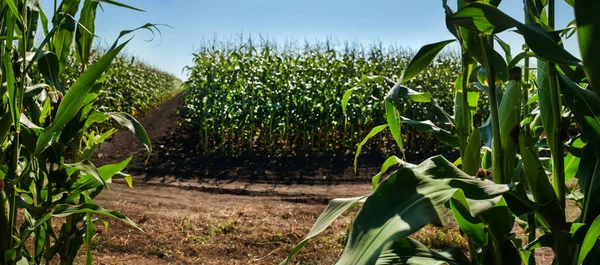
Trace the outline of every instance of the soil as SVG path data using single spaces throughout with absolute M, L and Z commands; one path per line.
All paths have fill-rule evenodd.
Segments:
M 194 140 L 194 132 L 181 126 L 181 119 L 176 113 L 182 94 L 179 94 L 139 119 L 152 141 L 153 149 L 149 157 L 141 144 L 127 131 L 119 132 L 99 148 L 96 165 L 121 161 L 130 155 L 136 154 L 126 171 L 134 176 L 134 188 L 130 188 L 122 181 L 116 181 L 94 201 L 101 206 L 124 213 L 141 226 L 143 232 L 114 220 L 106 220 L 109 226 L 98 225 L 98 234 L 93 238 L 92 247 L 96 264 L 277 264 L 283 260 L 294 246 L 304 238 L 330 199 L 338 197 L 350 197 L 368 194 L 371 190 L 370 177 L 377 173 L 384 158 L 376 155 L 362 157 L 356 174 L 352 170 L 352 157 L 348 155 L 324 157 L 242 157 L 232 158 L 202 155 Z M 321 235 L 310 241 L 294 260 L 294 264 L 332 264 L 341 253 L 347 237 L 348 227 L 357 209 L 351 209 Z M 465 247 L 465 242 L 455 224 L 445 228 L 427 227 L 413 236 L 435 250 L 450 247 Z M 537 264 L 549 264 L 552 259 L 552 251 L 536 251 Z M 77 263 L 86 263 L 83 251 Z
M 356 175 L 352 169 L 353 158 L 348 155 L 328 157 L 238 157 L 234 158 L 201 155 L 194 138 L 194 132 L 181 126 L 182 121 L 177 111 L 182 94 L 179 94 L 137 120 L 145 127 L 154 147 L 149 157 L 143 145 L 127 130 L 115 134 L 98 149 L 95 164 L 100 165 L 117 162 L 135 154 L 126 171 L 134 176 L 134 186 L 131 190 L 123 181 L 116 181 L 94 201 L 101 206 L 123 212 L 144 229 L 144 233 L 114 220 L 108 220 L 108 230 L 100 225 L 93 243 L 95 259 L 99 264 L 247 264 L 273 264 L 281 262 L 289 252 L 308 232 L 321 212 L 332 198 L 365 195 L 371 191 L 370 177 L 377 172 L 383 159 L 373 155 L 362 157 Z M 333 263 L 343 247 L 353 211 L 335 222 L 332 228 L 306 246 L 294 261 L 304 264 L 322 264 Z
M 385 158 L 380 154 L 374 153 L 360 156 L 357 172 L 353 171 L 353 155 L 349 153 L 345 154 L 335 154 L 316 156 L 275 156 L 248 155 L 233 157 L 214 155 L 204 155 L 198 147 L 197 132 L 192 128 L 185 126 L 177 111 L 182 94 L 180 93 L 138 120 L 145 127 L 153 145 L 153 150 L 149 157 L 145 156 L 146 152 L 143 145 L 136 140 L 132 133 L 121 132 L 110 139 L 98 150 L 99 155 L 98 164 L 118 162 L 132 154 L 137 154 L 128 167 L 128 173 L 144 176 L 148 179 L 171 177 L 181 180 L 193 180 L 203 183 L 212 183 L 216 184 L 233 181 L 247 181 L 253 183 L 304 184 L 364 183 L 369 181 L 371 176 L 376 174 Z

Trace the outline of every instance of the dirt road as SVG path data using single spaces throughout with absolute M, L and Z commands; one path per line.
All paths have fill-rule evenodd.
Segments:
M 363 159 L 357 174 L 352 173 L 352 159 L 347 157 L 321 158 L 226 158 L 215 156 L 202 156 L 194 143 L 194 132 L 178 126 L 181 121 L 176 111 L 181 98 L 180 94 L 139 119 L 148 132 L 154 147 L 148 161 L 142 145 L 128 132 L 120 132 L 100 148 L 97 163 L 117 162 L 137 152 L 127 171 L 135 176 L 133 189 L 118 181 L 110 185 L 111 189 L 102 193 L 96 201 L 101 206 L 124 213 L 143 228 L 143 233 L 115 220 L 108 220 L 108 229 L 98 223 L 98 234 L 94 237 L 92 247 L 98 264 L 278 264 L 307 233 L 331 198 L 363 195 L 371 192 L 370 177 L 374 175 L 383 159 L 371 158 Z M 312 240 L 294 260 L 295 264 L 332 264 L 341 253 L 346 241 L 349 224 L 357 209 L 352 209 L 319 237 Z M 429 226 L 412 236 L 431 248 L 467 247 L 456 225 L 443 228 Z M 538 264 L 551 264 L 552 250 L 535 251 Z M 78 263 L 85 263 L 83 251 Z
M 182 132 L 178 124 L 181 120 L 177 114 L 181 93 L 139 119 L 152 139 L 154 149 L 147 163 L 144 149 L 129 132 L 120 132 L 99 149 L 98 165 L 118 161 L 138 152 L 127 171 L 134 174 L 134 188 L 130 189 L 122 181 L 113 183 L 110 190 L 103 193 L 96 201 L 101 206 L 123 212 L 144 229 L 143 233 L 118 222 L 109 220 L 108 230 L 99 225 L 99 234 L 94 238 L 93 245 L 96 261 L 103 264 L 274 264 L 284 259 L 294 245 L 304 237 L 329 200 L 336 197 L 347 197 L 368 194 L 370 190 L 369 178 L 377 167 L 362 166 L 356 176 L 351 169 L 352 163 L 339 158 L 332 166 L 326 163 L 303 165 L 298 161 L 286 166 L 286 160 L 263 161 L 257 160 L 233 162 L 229 159 L 229 169 L 221 163 L 214 163 L 220 158 L 206 158 L 198 155 L 189 132 Z M 309 244 L 296 261 L 306 264 L 332 263 L 343 247 L 350 218 L 346 216 L 338 221 L 323 236 Z M 349 162 L 343 171 L 336 169 L 337 163 Z M 284 174 L 285 168 L 305 174 Z

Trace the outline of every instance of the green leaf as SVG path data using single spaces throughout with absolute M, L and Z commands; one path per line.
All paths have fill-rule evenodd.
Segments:
M 581 247 L 580 253 L 578 259 L 578 264 L 579 264 L 583 263 L 586 258 L 588 254 L 592 249 L 598 240 L 598 237 L 600 237 L 600 216 L 598 216 L 593 222 L 590 227 L 584 239 L 584 241 Z
M 33 130 L 38 131 L 42 130 L 43 128 L 37 125 L 30 121 L 24 113 L 23 112 L 20 116 L 20 123 L 28 128 Z
M 462 231 L 467 234 L 468 237 L 476 241 L 478 245 L 483 248 L 488 245 L 488 238 L 484 223 L 480 218 L 476 218 L 472 216 L 470 207 L 468 202 L 465 196 L 463 191 L 458 190 L 454 195 L 450 201 L 450 207 L 457 223 Z M 492 203 L 493 206 L 497 201 Z
M 82 65 L 87 65 L 89 61 L 91 50 L 94 38 L 96 13 L 98 2 L 91 0 L 85 0 L 82 8 L 80 12 L 80 17 L 77 31 L 75 36 L 76 52 L 77 58 Z
M 516 166 L 515 161 L 516 161 L 515 157 L 517 152 L 518 139 L 518 134 L 514 135 L 513 132 L 519 129 L 519 124 L 521 120 L 521 81 L 519 77 L 519 80 L 510 80 L 506 87 L 499 109 L 500 141 L 502 147 L 503 163 L 505 176 L 503 178 L 506 183 L 514 181 L 512 172 L 513 172 Z M 520 72 L 520 68 L 518 68 L 519 74 Z
M 580 157 L 576 156 L 571 152 L 570 151 L 564 159 L 565 171 L 565 181 L 567 182 L 569 181 L 577 175 L 577 172 L 579 168 L 580 161 Z M 581 138 L 576 138 L 574 142 L 572 143 L 571 147 L 574 148 L 582 148 L 585 146 Z
M 105 113 L 116 121 L 121 125 L 129 129 L 145 147 L 147 151 L 149 157 L 152 151 L 152 148 L 150 140 L 144 128 L 134 117 L 129 114 L 120 112 L 111 112 L 109 113 Z
M 454 42 L 456 40 L 447 40 L 423 46 L 412 59 L 408 65 L 404 73 L 402 80 L 403 83 L 408 81 L 416 76 L 426 68 L 430 65 L 430 64 L 443 48 L 449 44 Z
M 156 30 L 160 35 L 161 31 L 157 27 L 163 24 L 157 24 L 147 23 L 139 27 L 129 30 L 124 30 L 119 33 L 119 35 L 116 40 L 111 47 L 110 50 L 112 50 L 116 48 L 119 40 L 121 38 L 124 36 L 136 31 L 145 29 L 146 30 L 150 31 L 153 35 L 153 37 L 149 40 L 147 41 L 152 41 L 154 37 L 155 32 L 153 31 Z
M 408 98 L 415 102 L 426 102 L 426 103 L 431 101 L 431 94 L 428 92 L 419 92 L 411 89 L 398 83 L 389 90 L 385 97 L 385 101 L 395 101 L 401 98 Z
M 554 38 L 538 24 L 525 24 L 521 23 L 502 12 L 494 6 L 481 2 L 475 2 L 454 13 L 451 19 L 455 24 L 489 35 L 499 33 L 511 28 L 516 27 L 523 36 L 525 41 L 532 51 L 540 57 L 554 63 L 570 65 L 579 65 L 581 61 L 572 55 L 562 47 L 558 45 Z
M 577 174 L 579 179 L 579 182 L 584 199 L 583 206 L 581 210 L 581 222 L 589 224 L 596 216 L 600 216 L 600 161 L 594 153 L 592 147 L 588 144 L 584 149 Z
M 437 156 L 427 160 L 413 168 L 401 168 L 381 183 L 377 188 L 367 199 L 355 219 L 347 245 L 338 264 L 373 264 L 387 245 L 416 231 L 427 224 L 442 225 L 446 222 L 441 212 L 445 204 L 454 194 L 458 189 L 462 189 L 467 197 L 472 200 L 485 200 L 497 197 L 510 189 L 510 185 L 502 185 L 476 179 L 467 175 L 441 156 Z
M 512 55 L 510 45 L 509 45 L 501 39 L 496 36 L 494 36 L 494 38 L 498 43 L 504 52 L 505 56 L 505 60 L 508 62 L 510 62 L 514 59 L 512 59 Z M 512 68 L 507 68 L 510 69 Z
M 514 19 L 500 11 L 495 6 L 481 2 L 475 2 L 459 10 L 453 15 L 451 17 L 451 21 L 456 24 L 488 35 L 499 33 L 516 26 L 516 22 Z
M 451 248 L 441 252 L 435 252 L 419 242 L 410 238 L 401 238 L 386 246 L 385 246 L 377 260 L 376 265 L 410 265 L 414 264 L 433 265 L 470 265 L 471 263 L 459 248 Z
M 43 91 L 44 91 L 44 88 L 49 87 L 47 84 L 40 83 L 35 85 L 26 87 L 23 96 L 24 99 L 28 99 L 38 95 Z
M 75 214 L 82 213 L 86 213 L 97 214 L 113 218 L 121 221 L 132 226 L 142 232 L 144 231 L 136 224 L 127 217 L 119 212 L 107 210 L 97 205 L 90 203 L 82 203 L 84 204 L 74 205 L 66 204 L 58 205 L 51 214 L 47 214 L 36 222 L 36 226 L 47 221 L 52 217 L 66 217 Z
M 519 144 L 522 160 L 522 167 L 524 174 L 524 182 L 528 184 L 535 201 L 540 204 L 546 204 L 548 205 L 547 209 L 552 209 L 561 212 L 560 207 L 557 203 L 557 199 L 554 190 L 537 154 L 537 150 L 524 130 L 521 130 L 519 137 Z
M 443 125 L 446 125 L 451 127 L 455 127 L 454 120 L 440 105 L 437 100 L 436 101 L 433 97 L 431 100 L 431 108 L 439 122 Z
M 113 177 L 113 179 L 124 179 L 126 182 L 129 188 L 133 188 L 133 179 L 131 175 L 121 172 L 117 172 Z
M 596 88 L 597 93 L 600 93 L 600 50 L 597 48 L 600 47 L 600 18 L 597 11 L 600 10 L 600 2 L 595 0 L 578 0 L 574 2 L 575 14 L 579 44 L 580 49 L 586 74 L 592 87 Z
M 121 171 L 128 165 L 132 158 L 132 155 L 126 159 L 120 162 L 115 164 L 111 164 L 103 166 L 97 169 L 97 173 L 100 178 L 100 180 L 91 174 L 86 175 L 78 179 L 72 186 L 71 191 L 67 197 L 66 202 L 71 202 L 76 199 L 79 198 L 79 194 L 84 191 L 97 188 L 103 186 L 113 178 L 117 174 Z
M 24 24 L 23 19 L 14 1 L 15 0 L 6 0 L 5 2 L 10 10 L 11 10 L 13 16 L 18 19 L 18 21 L 22 24 Z
M 580 65 L 581 61 L 568 52 L 564 48 L 557 44 L 554 38 L 538 24 L 528 24 L 528 25 L 517 23 L 517 28 L 524 38 L 526 43 L 533 52 L 543 59 L 554 63 L 568 65 Z
M 146 12 L 144 10 L 140 9 L 124 4 L 117 1 L 111 0 L 92 0 L 92 1 L 101 3 L 105 3 L 120 7 L 129 9 L 142 12 Z
M 345 92 L 342 98 L 342 107 L 344 115 L 346 115 L 347 106 L 350 98 L 354 91 L 358 90 L 360 88 L 353 88 L 346 91 Z
M 54 49 L 52 50 L 57 56 L 59 63 L 58 73 L 62 74 L 66 67 L 67 63 L 67 59 L 69 55 L 77 23 L 74 18 L 79 8 L 80 0 L 63 0 L 58 8 L 58 12 L 62 18 L 56 20 L 61 21 L 54 27 L 59 30 L 55 33 L 52 46 Z
M 2 144 L 6 138 L 7 135 L 11 127 L 12 121 L 11 113 L 9 112 L 5 112 L 0 119 L 0 144 Z
M 554 121 L 552 115 L 552 109 L 553 107 L 551 97 L 551 89 L 550 85 L 552 76 L 550 76 L 550 64 L 544 61 L 540 60 L 537 63 L 537 70 L 538 98 L 538 103 L 540 111 L 540 115 L 543 127 L 546 134 L 546 138 L 549 146 L 553 146 L 553 142 L 557 141 L 556 137 L 558 137 L 553 133 L 548 133 L 553 131 L 554 127 Z
M 386 100 L 385 103 L 386 116 L 390 131 L 400 150 L 404 152 L 402 135 L 401 134 L 401 117 L 393 102 Z
M 304 246 L 309 240 L 322 232 L 334 222 L 340 215 L 359 202 L 364 200 L 365 196 L 351 198 L 337 199 L 332 199 L 328 205 L 319 217 L 310 231 L 306 237 L 299 243 L 294 247 L 286 259 L 280 264 L 283 265 L 288 264 L 291 260 Z
M 38 68 L 44 79 L 47 83 L 57 89 L 63 93 L 65 93 L 65 89 L 60 83 L 58 76 L 59 62 L 58 57 L 54 53 L 46 51 L 42 51 L 37 59 L 38 63 Z
M 454 148 L 458 148 L 459 144 L 458 142 L 458 138 L 452 134 L 448 131 L 438 127 L 429 120 L 423 121 L 415 121 L 411 119 L 405 117 L 401 117 L 403 124 L 407 124 L 420 132 L 427 133 L 431 133 L 437 138 L 444 143 Z
M 411 167 L 415 165 L 413 165 L 405 162 L 396 156 L 392 156 L 388 158 L 387 158 L 385 162 L 382 165 L 380 170 L 378 174 L 375 175 L 372 179 L 372 187 L 374 191 L 379 183 L 380 177 L 391 167 L 395 165 L 402 164 L 403 164 L 408 167 Z
M 357 168 L 358 158 L 362 149 L 362 147 L 368 140 L 376 135 L 389 126 L 386 123 L 385 125 L 381 125 L 376 127 L 372 129 L 368 135 L 361 141 L 357 147 L 357 149 L 354 160 L 354 170 L 356 173 Z
M 579 85 L 573 82 L 563 75 L 559 73 L 558 76 L 558 82 L 560 86 L 560 89 L 564 97 L 564 102 L 574 114 L 576 120 L 588 141 L 588 145 L 591 145 L 597 157 L 600 157 L 600 96 L 596 93 L 590 90 L 581 88 Z
M 6 80 L 6 88 L 8 97 L 9 113 L 10 111 L 12 120 L 16 126 L 18 132 L 20 124 L 19 122 L 20 114 L 20 110 L 17 109 L 17 88 L 15 82 L 15 76 L 10 56 L 2 56 L 3 69 L 1 69 L 3 73 L 2 80 Z M 16 24 L 15 17 L 11 12 L 6 14 L 5 22 L 3 22 L 7 24 L 6 31 L 2 34 L 6 34 L 7 38 L 6 43 L 13 43 L 14 28 Z M 9 5 L 10 2 L 14 3 L 15 2 L 9 1 Z M 2 86 L 5 86 L 3 83 Z
M 526 58 L 536 58 L 536 57 L 535 53 L 531 52 L 522 52 L 518 54 L 511 60 L 509 60 L 508 69 L 511 69 L 519 64 L 520 62 L 521 61 Z
M 67 170 L 67 171 L 69 175 L 73 173 L 73 171 L 79 170 L 80 171 L 84 173 L 89 175 L 94 178 L 104 186 L 106 187 L 106 183 L 104 179 L 103 179 L 98 171 L 98 170 L 89 160 L 85 160 L 83 161 L 71 164 L 66 164 L 68 163 L 63 164 Z
M 477 128 L 471 132 L 465 151 L 464 159 L 462 168 L 465 173 L 471 176 L 475 176 L 480 167 L 481 147 L 482 142 L 480 132 Z
M 39 154 L 47 148 L 57 132 L 61 130 L 77 113 L 83 105 L 89 92 L 96 81 L 110 65 L 112 61 L 128 42 L 128 41 L 107 53 L 95 63 L 89 67 L 89 69 L 78 78 L 65 95 L 59 106 L 53 122 L 50 126 L 43 131 L 38 139 L 36 146 L 36 154 Z

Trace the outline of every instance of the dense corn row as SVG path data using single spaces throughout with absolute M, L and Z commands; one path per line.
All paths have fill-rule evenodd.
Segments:
M 198 128 L 201 148 L 208 153 L 216 152 L 231 155 L 258 152 L 269 154 L 310 154 L 326 152 L 343 152 L 354 149 L 357 143 L 375 126 L 385 123 L 384 108 L 380 102 L 389 88 L 385 81 L 367 78 L 367 76 L 381 75 L 395 80 L 399 78 L 413 52 L 399 48 L 384 49 L 379 46 L 363 47 L 358 46 L 332 47 L 331 42 L 308 45 L 301 48 L 282 48 L 272 43 L 264 42 L 258 46 L 247 43 L 237 45 L 208 45 L 195 54 L 193 65 L 189 68 L 190 76 L 183 102 L 183 112 L 189 123 Z M 420 91 L 429 91 L 445 109 L 453 109 L 452 84 L 460 65 L 450 56 L 443 56 L 430 68 L 408 85 Z M 441 151 L 442 146 L 429 136 L 419 134 L 406 126 L 404 132 L 408 141 L 406 148 L 417 153 Z M 430 119 L 429 105 L 406 102 L 403 115 L 420 120 Z M 358 88 L 350 100 L 346 115 L 342 112 L 341 99 L 345 91 L 354 87 Z M 372 141 L 378 145 L 370 147 L 386 151 L 394 151 L 384 135 L 383 141 Z
M 125 112 L 136 116 L 150 110 L 154 107 L 172 96 L 175 92 L 179 90 L 181 81 L 174 76 L 149 66 L 144 63 L 137 60 L 133 57 L 123 55 L 114 59 L 113 64 L 105 74 L 103 84 L 100 88 L 100 94 L 96 108 L 100 111 L 116 111 Z M 68 61 L 68 65 L 62 77 L 64 85 L 70 86 L 82 72 L 74 57 L 70 57 Z M 101 53 L 95 53 L 91 59 L 93 64 L 103 54 Z

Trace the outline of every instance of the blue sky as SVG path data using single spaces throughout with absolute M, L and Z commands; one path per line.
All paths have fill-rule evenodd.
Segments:
M 138 12 L 103 4 L 104 11 L 98 11 L 96 33 L 100 38 L 95 42 L 102 44 L 112 43 L 121 30 L 135 28 L 148 22 L 168 24 L 173 28 L 161 27 L 162 37 L 150 42 L 145 42 L 153 36 L 148 32 L 139 32 L 126 48 L 127 52 L 154 66 L 185 79 L 182 68 L 191 64 L 191 53 L 205 40 L 235 38 L 242 32 L 256 37 L 261 36 L 280 41 L 291 38 L 298 40 L 323 40 L 329 37 L 342 41 L 356 41 L 366 45 L 381 41 L 384 45 L 395 44 L 416 49 L 429 43 L 452 38 L 445 28 L 444 13 L 440 0 L 425 0 L 419 1 L 393 0 L 319 0 L 289 1 L 271 0 L 121 0 L 121 2 L 146 10 L 146 12 Z M 557 1 L 557 27 L 563 27 L 573 18 L 572 9 L 562 1 Z M 522 16 L 522 0 L 505 0 L 500 6 L 501 10 L 519 20 Z M 522 43 L 520 36 L 514 33 L 505 33 L 500 36 L 513 46 L 512 54 L 518 53 Z M 572 38 L 565 45 L 575 56 L 579 56 L 576 39 Z M 41 0 L 43 9 L 49 14 L 52 10 L 54 0 Z

